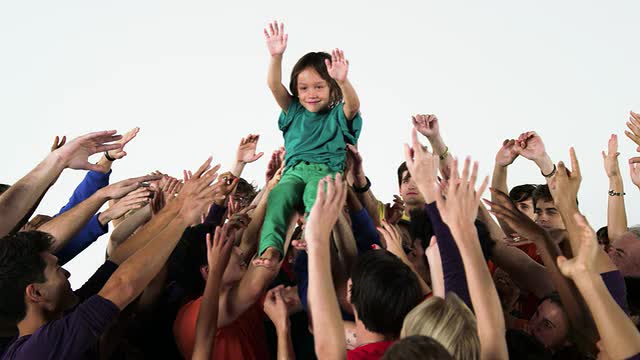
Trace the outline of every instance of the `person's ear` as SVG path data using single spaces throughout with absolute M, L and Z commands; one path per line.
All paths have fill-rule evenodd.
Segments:
M 43 295 L 40 286 L 40 284 L 34 283 L 32 283 L 27 286 L 25 290 L 25 295 L 28 302 L 37 303 L 39 303 L 43 301 Z
M 347 282 L 347 290 L 346 299 L 349 304 L 352 304 L 351 300 L 352 284 L 352 280 L 350 277 Z
M 200 273 L 203 279 L 204 280 L 206 281 L 208 277 L 209 271 L 208 265 L 205 265 L 200 267 Z

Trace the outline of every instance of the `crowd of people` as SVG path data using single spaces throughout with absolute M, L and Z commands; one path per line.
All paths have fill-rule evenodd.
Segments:
M 270 57 L 267 83 L 282 112 L 277 123 L 284 136 L 284 146 L 271 153 L 262 189 L 241 177 L 244 168 L 264 155 L 258 151 L 259 135 L 250 134 L 239 143 L 233 168 L 223 169 L 208 157 L 199 168 L 176 177 L 158 172 L 111 183 L 112 168 L 127 155 L 125 147 L 138 136 L 138 127 L 120 136 L 115 130 L 94 132 L 69 140 L 56 137 L 48 155 L 18 182 L 0 187 L 0 358 L 5 359 L 402 359 L 640 359 L 640 285 L 640 227 L 628 226 L 617 139 L 613 134 L 601 158 L 610 188 L 594 190 L 607 198 L 607 226 L 595 231 L 580 212 L 578 197 L 582 178 L 577 153 L 569 148 L 570 164 L 552 161 L 538 132 L 529 131 L 505 140 L 497 150 L 492 178 L 478 179 L 478 162 L 454 156 L 440 133 L 440 122 L 435 115 L 412 115 L 411 144 L 404 144 L 405 161 L 397 167 L 398 193 L 388 205 L 374 196 L 375 186 L 365 173 L 357 144 L 363 123 L 358 96 L 348 77 L 349 63 L 341 50 L 307 53 L 293 66 L 289 88 L 282 84 L 282 59 L 288 41 L 283 24 L 271 23 L 264 32 Z M 73 291 L 63 266 L 104 234 L 109 234 L 104 260 L 83 286 Z M 44 195 L 67 168 L 87 173 L 58 215 L 33 215 Z M 540 184 L 507 185 L 508 170 L 517 158 L 532 161 L 540 169 Z M 640 115 L 631 111 L 625 135 L 640 148 Z M 640 191 L 640 158 L 629 158 L 631 181 Z M 88 162 L 93 154 L 103 154 L 97 163 Z

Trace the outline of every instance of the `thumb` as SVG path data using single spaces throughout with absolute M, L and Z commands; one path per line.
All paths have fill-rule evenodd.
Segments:
M 557 264 L 562 273 L 566 276 L 566 272 L 565 265 L 567 261 L 567 259 L 566 257 L 561 255 L 557 257 Z
M 262 157 L 264 154 L 264 152 L 261 152 L 255 155 L 254 156 L 252 159 L 252 161 L 255 161 Z

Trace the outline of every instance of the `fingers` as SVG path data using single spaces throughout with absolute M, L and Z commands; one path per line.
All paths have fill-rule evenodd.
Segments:
M 414 154 L 413 150 L 408 144 L 404 144 L 404 148 L 405 162 L 406 160 L 407 168 L 411 171 L 409 172 L 413 171 L 414 167 L 414 162 L 413 158 Z
M 94 150 L 93 153 L 98 153 L 113 150 L 120 149 L 122 148 L 122 144 L 118 143 L 113 143 L 115 144 L 106 144 L 97 146 Z
M 578 177 L 579 178 L 581 178 L 581 174 L 580 167 L 575 151 L 575 150 L 572 146 L 570 149 L 571 166 L 572 165 L 571 173 Z
M 211 156 L 206 159 L 205 161 L 191 177 L 193 177 L 200 178 L 203 173 L 210 168 L 210 165 L 212 161 L 213 157 Z

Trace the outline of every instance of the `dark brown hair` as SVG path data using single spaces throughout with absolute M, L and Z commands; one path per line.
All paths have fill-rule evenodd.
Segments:
M 329 75 L 325 62 L 326 59 L 331 60 L 331 55 L 325 52 L 310 52 L 300 58 L 293 68 L 290 79 L 290 90 L 293 96 L 297 99 L 298 97 L 298 92 L 297 88 L 298 84 L 298 77 L 301 72 L 308 68 L 312 68 L 319 74 L 321 78 L 327 81 L 330 91 L 330 100 L 329 98 L 330 107 L 334 107 L 342 101 L 343 97 L 341 90 L 337 82 Z

